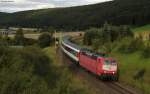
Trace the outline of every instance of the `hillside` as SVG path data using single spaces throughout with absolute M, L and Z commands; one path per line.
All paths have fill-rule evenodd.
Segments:
M 133 29 L 134 32 L 150 32 L 150 24 L 149 24 L 147 25 L 146 25 L 136 28 Z
M 3 26 L 14 26 L 33 27 L 41 27 L 50 26 L 54 27 L 58 29 L 73 30 L 82 29 L 86 29 L 90 27 L 98 27 L 100 26 L 106 21 L 110 23 L 118 25 L 122 24 L 137 25 L 142 25 L 146 24 L 150 22 L 150 1 L 148 0 L 115 0 L 113 1 L 102 3 L 91 5 L 82 6 L 65 8 L 44 9 L 40 10 L 35 10 L 19 12 L 9 14 L 5 14 L 5 16 L 1 15 L 1 12 L 0 15 L 0 25 Z
M 140 27 L 133 28 L 132 30 L 134 33 L 136 38 L 137 37 L 142 38 L 144 40 L 150 40 L 150 24 L 145 25 Z

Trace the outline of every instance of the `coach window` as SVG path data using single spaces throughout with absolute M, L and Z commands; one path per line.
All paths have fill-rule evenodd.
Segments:
M 86 55 L 86 53 L 84 52 L 81 53 L 84 55 Z
M 72 49 L 72 53 L 75 57 L 76 56 L 77 52 L 73 50 Z
M 92 59 L 96 60 L 97 58 L 97 56 L 95 55 L 90 56 L 92 57 Z

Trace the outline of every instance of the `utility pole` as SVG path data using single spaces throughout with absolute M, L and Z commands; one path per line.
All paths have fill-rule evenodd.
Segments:
M 55 50 L 56 48 L 56 29 L 55 31 Z
M 61 44 L 62 38 L 62 32 L 60 32 L 59 37 L 59 44 Z

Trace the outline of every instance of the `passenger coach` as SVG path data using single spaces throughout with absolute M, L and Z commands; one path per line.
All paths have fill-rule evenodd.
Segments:
M 62 42 L 61 45 L 62 50 L 71 58 L 77 62 L 79 62 L 79 55 L 81 48 L 78 46 L 74 44 L 69 41 L 70 39 L 70 37 L 66 36 L 68 37 L 64 37 Z

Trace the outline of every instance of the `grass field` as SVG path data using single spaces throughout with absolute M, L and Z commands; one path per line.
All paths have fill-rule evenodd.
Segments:
M 83 36 L 84 32 L 64 32 L 62 33 L 58 32 L 58 34 L 57 32 L 55 36 L 55 33 L 53 36 L 57 38 L 61 36 L 68 36 L 66 35 L 73 36 L 79 36 L 81 33 Z M 26 38 L 38 39 L 41 33 L 25 33 L 24 36 Z M 10 36 L 8 37 L 14 38 L 15 34 L 11 34 L 7 36 Z
M 141 27 L 138 27 L 131 30 L 134 32 L 150 32 L 150 24 L 146 25 Z
M 135 38 L 142 37 L 143 40 L 150 40 L 150 24 L 140 27 L 134 28 L 131 30 L 134 32 Z
M 117 58 L 118 62 L 119 62 L 120 74 L 120 81 L 124 83 L 132 86 L 138 88 L 144 92 L 144 94 L 150 94 L 150 59 L 145 59 L 142 57 L 140 52 L 136 52 L 132 54 L 122 54 L 115 52 L 114 54 L 113 52 L 113 57 Z M 144 69 L 145 71 L 144 73 L 140 75 L 139 79 L 136 79 L 135 81 L 134 77 Z

